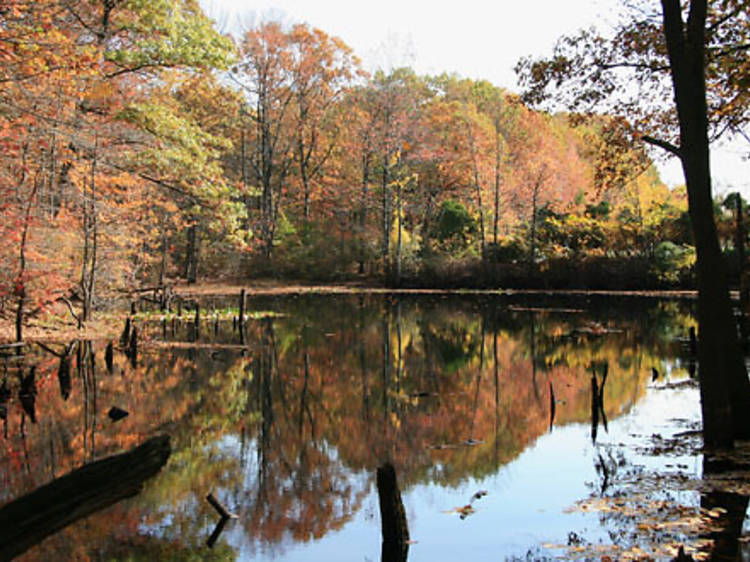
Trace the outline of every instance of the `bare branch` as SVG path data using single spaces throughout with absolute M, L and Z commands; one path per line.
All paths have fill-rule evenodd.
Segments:
M 652 137 L 648 135 L 645 135 L 640 138 L 645 142 L 663 149 L 680 158 L 682 158 L 682 150 L 678 147 L 666 141 Z

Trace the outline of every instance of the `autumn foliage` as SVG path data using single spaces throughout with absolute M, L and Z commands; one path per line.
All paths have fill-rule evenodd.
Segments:
M 644 152 L 634 147 L 627 123 L 604 117 L 585 123 L 528 109 L 514 94 L 489 83 L 450 76 L 417 76 L 409 67 L 364 73 L 356 56 L 341 40 L 305 24 L 262 23 L 233 40 L 219 34 L 194 0 L 144 2 L 48 1 L 6 3 L 0 35 L 0 181 L 0 232 L 7 243 L 0 248 L 0 314 L 18 326 L 52 305 L 82 326 L 115 290 L 209 277 L 288 276 L 310 279 L 368 278 L 394 284 L 551 285 L 664 284 L 686 281 L 692 259 L 684 226 L 685 202 L 662 184 Z M 655 259 L 669 241 L 682 261 L 670 278 Z M 573 263 L 602 268 L 610 274 L 570 278 L 566 263 Z M 621 269 L 640 263 L 633 280 L 621 276 Z

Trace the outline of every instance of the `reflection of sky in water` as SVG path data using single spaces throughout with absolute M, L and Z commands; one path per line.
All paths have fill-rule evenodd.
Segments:
M 126 549 L 143 545 L 201 557 L 219 515 L 204 500 L 210 491 L 241 518 L 228 524 L 221 534 L 215 551 L 244 560 L 380 560 L 380 513 L 374 481 L 375 466 L 392 457 L 402 490 L 411 537 L 409 560 L 501 559 L 510 556 L 537 558 L 558 553 L 538 548 L 545 543 L 565 544 L 571 531 L 590 541 L 606 540 L 614 522 L 601 525 L 602 514 L 563 513 L 577 502 L 599 491 L 604 479 L 595 464 L 624 458 L 623 472 L 636 479 L 638 466 L 686 465 L 688 474 L 700 474 L 701 458 L 648 458 L 633 451 L 633 445 L 647 446 L 652 434 L 670 434 L 676 418 L 695 422 L 700 413 L 697 390 L 645 390 L 652 364 L 667 378 L 684 373 L 684 349 L 674 339 L 685 332 L 688 318 L 674 302 L 646 307 L 604 307 L 585 314 L 539 313 L 471 306 L 462 300 L 436 303 L 420 299 L 384 307 L 377 301 L 354 307 L 341 300 L 314 299 L 307 304 L 284 299 L 276 308 L 296 311 L 277 319 L 247 324 L 248 355 L 240 357 L 232 346 L 237 338 L 229 321 L 200 348 L 147 352 L 136 371 L 120 355 L 116 377 L 97 372 L 97 392 L 87 394 L 77 375 L 69 401 L 60 399 L 54 359 L 42 372 L 37 406 L 43 423 L 27 426 L 28 441 L 41 461 L 34 466 L 40 483 L 48 478 L 51 440 L 63 438 L 56 452 L 81 442 L 81 422 L 94 421 L 99 445 L 115 450 L 130 446 L 159 426 L 174 434 L 173 457 L 161 474 L 145 485 L 144 493 L 59 535 L 60 546 L 102 548 Z M 604 395 L 610 433 L 599 425 L 597 446 L 591 444 L 591 366 L 601 384 L 603 361 L 610 365 Z M 115 425 L 88 415 L 95 402 L 101 414 L 111 404 L 124 405 L 132 415 Z M 464 520 L 450 511 L 465 505 L 479 489 L 489 494 L 473 502 L 476 511 Z M 549 434 L 549 381 L 557 399 L 555 427 Z M 21 493 L 24 483 L 16 472 L 4 471 Z M 48 544 L 37 551 L 38 561 L 56 550 Z M 16 403 L 11 434 L 18 434 L 19 407 Z M 92 525 L 101 530 L 95 539 L 85 531 Z M 697 495 L 684 493 L 687 503 L 696 504 Z M 475 447 L 465 445 L 468 438 L 479 440 Z M 129 528 L 119 520 L 139 522 Z
M 684 429 L 684 423 L 675 424 L 675 420 L 697 421 L 700 410 L 698 391 L 694 388 L 671 390 L 651 388 L 643 399 L 626 415 L 610 422 L 608 434 L 601 427 L 596 447 L 591 442 L 589 425 L 571 424 L 542 436 L 511 463 L 500 468 L 496 474 L 480 480 L 470 479 L 454 489 L 428 484 L 420 484 L 402 491 L 411 537 L 416 543 L 410 546 L 408 561 L 462 560 L 467 555 L 480 560 L 495 560 L 513 556 L 525 557 L 529 551 L 544 543 L 565 544 L 571 531 L 591 542 L 608 541 L 607 529 L 600 525 L 598 513 L 566 513 L 577 501 L 588 497 L 600 484 L 594 466 L 596 456 L 621 451 L 627 460 L 627 466 L 638 465 L 650 468 L 662 468 L 667 464 L 689 466 L 683 472 L 691 476 L 700 476 L 701 457 L 670 456 L 654 457 L 637 452 L 633 446 L 647 446 L 653 433 L 666 437 Z M 227 527 L 222 538 L 236 548 L 239 560 L 329 561 L 380 560 L 380 519 L 377 493 L 373 484 L 358 513 L 339 531 L 331 531 L 322 539 L 303 544 L 289 540 L 271 547 L 254 546 L 238 524 Z M 488 495 L 474 502 L 476 512 L 462 521 L 457 514 L 445 512 L 466 504 L 477 490 L 488 490 Z M 684 492 L 680 498 L 694 505 L 699 501 L 696 493 Z M 530 557 L 553 556 L 559 552 L 542 549 L 531 553 Z M 223 443 L 226 448 L 239 447 L 235 439 L 226 438 Z M 360 482 L 368 476 L 363 473 L 353 477 Z

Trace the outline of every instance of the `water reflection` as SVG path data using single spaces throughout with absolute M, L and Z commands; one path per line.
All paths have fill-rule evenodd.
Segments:
M 46 560 L 51 552 L 72 560 L 95 548 L 99 557 L 116 558 L 130 552 L 161 559 L 197 554 L 215 559 L 271 555 L 282 559 L 290 548 L 327 538 L 349 559 L 362 556 L 363 544 L 335 544 L 335 533 L 368 508 L 377 469 L 388 458 L 395 468 L 402 492 L 427 483 L 439 491 L 495 474 L 544 434 L 572 423 L 590 424 L 594 443 L 599 427 L 629 411 L 645 391 L 653 366 L 664 373 L 681 369 L 678 335 L 686 333 L 692 317 L 675 302 L 623 307 L 590 303 L 554 310 L 493 298 L 295 297 L 250 300 L 247 320 L 220 301 L 203 303 L 189 322 L 180 317 L 136 318 L 119 345 L 76 341 L 61 351 L 40 349 L 35 357 L 3 364 L 0 398 L 6 437 L 0 443 L 0 502 L 9 501 L 94 458 L 132 447 L 155 433 L 171 434 L 173 455 L 162 473 L 138 496 L 53 536 L 27 556 L 29 560 Z M 216 513 L 204 499 L 211 492 L 239 517 L 207 544 L 216 528 Z M 605 493 L 612 460 L 600 456 L 601 493 Z M 130 414 L 115 422 L 106 416 L 115 407 Z

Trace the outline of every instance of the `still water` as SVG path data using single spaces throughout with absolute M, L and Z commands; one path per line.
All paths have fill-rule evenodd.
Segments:
M 155 434 L 169 434 L 173 451 L 166 465 L 137 495 L 77 522 L 27 551 L 22 560 L 381 560 L 381 528 L 375 470 L 387 461 L 395 467 L 412 541 L 407 552 L 409 561 L 529 559 L 553 557 L 564 551 L 552 545 L 613 543 L 630 531 L 612 517 L 570 509 L 581 499 L 615 494 L 613 473 L 639 470 L 650 465 L 673 466 L 688 474 L 700 474 L 700 459 L 687 456 L 655 457 L 639 453 L 638 443 L 678 427 L 694 427 L 699 415 L 697 389 L 671 384 L 688 377 L 692 366 L 685 337 L 694 322 L 689 303 L 648 299 L 579 298 L 574 300 L 512 299 L 486 295 L 386 295 L 296 296 L 250 298 L 243 333 L 239 333 L 231 300 L 205 298 L 197 331 L 187 310 L 181 318 L 138 315 L 139 352 L 135 362 L 124 355 L 117 341 L 110 369 L 105 362 L 105 342 L 73 342 L 32 349 L 24 359 L 0 358 L 2 433 L 0 437 L 0 506 L 92 460 L 134 447 Z M 209 548 L 207 543 L 220 517 L 205 497 L 211 492 L 234 515 Z M 128 416 L 115 422 L 107 414 L 115 406 Z

